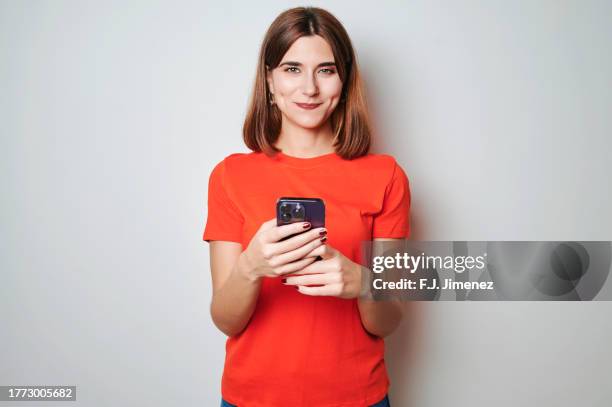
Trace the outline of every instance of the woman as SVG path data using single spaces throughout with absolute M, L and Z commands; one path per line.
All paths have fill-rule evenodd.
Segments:
M 203 238 L 210 243 L 213 290 L 211 313 L 215 325 L 228 336 L 222 384 L 222 406 L 256 407 L 295 406 L 351 407 L 356 406 L 390 406 L 387 394 L 389 383 L 384 361 L 384 337 L 393 331 L 401 321 L 402 311 L 397 302 L 370 301 L 362 294 L 362 267 L 359 263 L 361 242 L 376 239 L 405 239 L 410 233 L 408 217 L 410 198 L 408 181 L 404 172 L 391 156 L 368 154 L 371 137 L 363 87 L 351 42 L 345 30 L 336 18 L 324 10 L 310 7 L 291 9 L 280 14 L 269 28 L 262 44 L 253 94 L 243 130 L 245 143 L 253 151 L 248 154 L 232 154 L 215 166 L 209 180 L 208 216 Z M 276 226 L 275 202 L 281 196 L 322 198 L 326 207 L 326 228 L 313 228 L 307 222 Z

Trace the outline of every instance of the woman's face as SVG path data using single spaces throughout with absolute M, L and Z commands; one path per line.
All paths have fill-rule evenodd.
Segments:
M 321 36 L 305 36 L 296 40 L 288 50 L 277 67 L 268 71 L 267 81 L 275 103 L 281 112 L 284 120 L 288 120 L 297 125 L 304 128 L 318 128 L 326 122 L 338 104 L 342 94 L 342 83 L 336 68 L 333 53 L 328 43 Z

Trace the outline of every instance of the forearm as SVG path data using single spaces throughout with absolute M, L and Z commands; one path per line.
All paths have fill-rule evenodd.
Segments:
M 402 317 L 402 303 L 398 300 L 386 300 L 376 301 L 369 299 L 358 298 L 358 306 L 362 323 L 365 329 L 370 333 L 377 336 L 384 337 L 392 333 L 400 324 Z
M 211 314 L 213 321 L 218 328 L 228 336 L 233 336 L 241 332 L 247 325 L 254 311 L 261 286 L 261 279 L 255 279 L 249 276 L 249 266 L 244 256 L 240 255 L 233 268 L 230 275 L 221 288 L 216 291 L 213 295 L 211 306 Z
M 385 300 L 374 300 L 371 294 L 371 287 L 366 287 L 363 285 L 370 285 L 369 281 L 372 274 L 370 270 L 358 264 L 355 264 L 359 271 L 361 284 L 360 296 L 358 298 L 358 307 L 362 323 L 365 329 L 372 334 L 380 337 L 384 337 L 392 333 L 400 324 L 403 314 L 403 305 L 400 300 L 395 299 Z

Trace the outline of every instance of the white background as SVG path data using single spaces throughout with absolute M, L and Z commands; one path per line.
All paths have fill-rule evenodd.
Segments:
M 209 313 L 211 289 L 207 244 L 201 241 L 205 218 L 208 176 L 214 165 L 230 153 L 247 151 L 241 140 L 241 127 L 254 76 L 259 45 L 269 24 L 283 9 L 302 4 L 289 2 L 11 1 L 0 1 L 0 229 L 0 385 L 50 384 L 78 385 L 76 406 L 214 406 L 219 404 L 225 337 L 213 326 Z M 376 126 L 375 152 L 393 154 L 410 177 L 414 240 L 612 240 L 610 171 L 612 84 L 612 2 L 599 1 L 482 1 L 379 1 L 360 5 L 350 1 L 326 1 L 323 6 L 336 15 L 349 31 L 365 78 Z M 393 406 L 427 406 L 608 406 L 612 401 L 610 377 L 612 331 L 609 302 L 559 303 L 445 303 L 424 304 L 419 318 L 407 320 L 386 342 Z

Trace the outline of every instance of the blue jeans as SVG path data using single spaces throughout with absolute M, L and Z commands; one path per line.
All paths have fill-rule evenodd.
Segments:
M 375 404 L 369 407 L 391 407 L 390 402 L 387 394 L 384 399 Z M 238 407 L 234 405 L 229 403 L 222 399 L 221 402 L 221 406 L 219 407 Z

